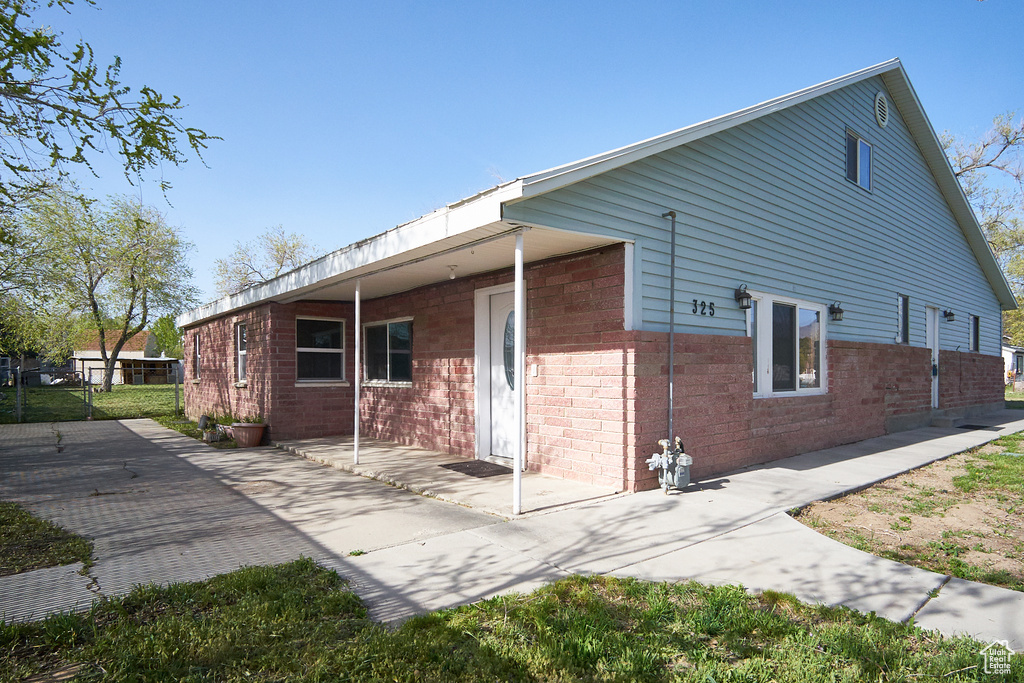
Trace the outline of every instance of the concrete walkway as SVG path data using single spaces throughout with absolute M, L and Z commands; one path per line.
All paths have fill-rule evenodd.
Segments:
M 247 564 L 283 561 L 304 554 L 339 571 L 365 600 L 374 618 L 390 621 L 511 591 L 527 591 L 572 573 L 599 573 L 659 580 L 695 579 L 709 583 L 740 583 L 753 590 L 786 590 L 804 601 L 846 605 L 899 621 L 913 617 L 918 625 L 948 634 L 965 633 L 984 641 L 1007 640 L 1015 651 L 1024 647 L 1024 594 L 955 579 L 870 556 L 825 538 L 788 517 L 785 510 L 862 487 L 1024 428 L 1024 412 L 1007 411 L 971 421 L 992 426 L 988 431 L 930 427 L 786 459 L 700 483 L 681 493 L 652 492 L 608 498 L 513 520 L 421 497 L 271 449 L 219 451 L 145 421 L 62 425 L 68 450 L 57 459 L 47 425 L 0 426 L 0 499 L 22 501 L 34 512 L 95 539 L 97 563 L 84 578 L 65 567 L 0 578 L 0 613 L 8 620 L 34 618 L 52 610 L 84 608 L 93 596 L 120 594 L 134 582 L 192 580 Z

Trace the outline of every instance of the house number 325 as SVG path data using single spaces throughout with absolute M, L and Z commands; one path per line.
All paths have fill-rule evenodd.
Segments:
M 693 308 L 691 313 L 695 314 L 715 316 L 715 306 L 714 302 L 699 301 L 693 298 L 692 303 Z

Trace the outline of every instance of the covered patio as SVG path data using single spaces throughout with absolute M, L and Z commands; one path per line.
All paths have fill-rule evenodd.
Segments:
M 317 438 L 275 441 L 273 445 L 316 462 L 377 480 L 430 497 L 508 518 L 514 517 L 512 496 L 513 470 L 492 463 L 366 437 L 360 439 L 358 464 L 353 461 L 353 436 L 329 436 Z M 521 515 L 540 514 L 622 494 L 610 489 L 524 470 L 521 481 Z

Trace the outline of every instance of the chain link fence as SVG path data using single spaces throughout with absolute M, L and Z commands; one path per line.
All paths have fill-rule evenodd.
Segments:
M 103 390 L 103 370 L 98 368 L 88 369 L 84 372 L 61 370 L 56 371 L 36 370 L 22 372 L 17 368 L 11 369 L 5 381 L 0 384 L 0 423 L 35 422 L 51 422 L 96 419 L 122 419 L 180 415 L 183 407 L 179 372 L 167 364 L 160 367 L 146 367 L 142 364 L 125 363 L 117 369 L 109 390 Z

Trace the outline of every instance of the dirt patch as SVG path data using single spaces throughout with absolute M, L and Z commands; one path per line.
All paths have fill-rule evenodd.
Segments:
M 799 521 L 835 539 L 867 552 L 963 578 L 1024 590 L 1024 503 L 1016 492 L 1006 490 L 1004 486 L 965 486 L 964 481 L 988 463 L 980 456 L 1007 452 L 1007 446 L 989 444 L 879 483 L 865 490 L 834 500 L 814 503 L 794 515 Z

